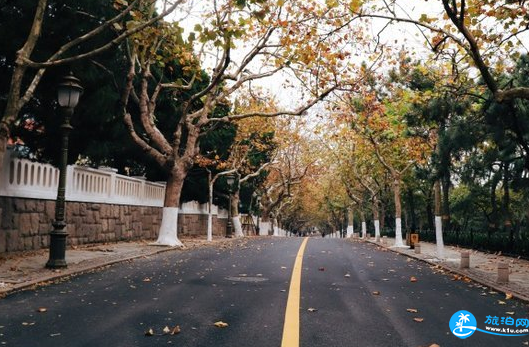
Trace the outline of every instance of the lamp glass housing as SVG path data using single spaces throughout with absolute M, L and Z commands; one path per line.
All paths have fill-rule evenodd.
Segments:
M 83 87 L 79 83 L 81 82 L 71 73 L 64 77 L 60 83 L 57 88 L 57 101 L 61 107 L 71 108 L 75 108 L 79 101 L 80 96 L 83 91 Z

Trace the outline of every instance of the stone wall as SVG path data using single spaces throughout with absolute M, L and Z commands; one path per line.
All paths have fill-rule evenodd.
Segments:
M 156 239 L 162 216 L 162 208 L 81 202 L 66 202 L 66 217 L 69 245 L 144 239 Z M 49 234 L 51 230 L 55 212 L 55 201 L 9 197 L 0 196 L 0 253 L 17 251 L 36 250 L 49 247 Z M 206 235 L 207 215 L 179 215 L 179 235 Z M 227 221 L 213 216 L 213 230 L 215 235 L 221 235 L 225 233 Z
M 203 214 L 180 214 L 178 218 L 178 235 L 187 235 L 191 236 L 206 235 L 207 227 L 207 215 Z M 212 220 L 212 230 L 214 236 L 220 236 L 225 235 L 227 227 L 227 219 L 220 219 L 213 215 Z

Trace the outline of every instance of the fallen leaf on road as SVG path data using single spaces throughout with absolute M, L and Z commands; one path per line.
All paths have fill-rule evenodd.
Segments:
M 308 311 L 310 312 L 314 312 L 319 311 L 315 308 L 309 308 Z
M 506 295 L 505 299 L 508 300 L 512 299 L 513 298 L 513 294 L 509 293 L 506 293 Z
M 154 332 L 152 328 L 150 328 L 145 332 L 145 336 L 154 336 Z
M 412 276 L 410 279 L 410 282 L 417 282 L 417 278 Z
M 513 315 L 516 313 L 514 312 L 504 312 L 508 315 Z
M 380 292 L 378 291 L 374 291 L 373 290 L 372 295 L 380 295 Z
M 152 280 L 149 278 L 145 278 L 144 277 L 143 282 L 149 282 Z
M 287 290 L 284 289 L 280 290 L 280 292 L 287 292 L 285 291 Z
M 428 347 L 439 347 L 441 346 L 437 344 L 433 344 Z
M 215 326 L 219 328 L 225 328 L 229 326 L 228 323 L 226 323 L 222 321 L 218 321 L 214 323 Z
M 349 274 L 345 274 L 344 277 L 349 278 L 352 276 Z
M 416 322 L 423 322 L 424 320 L 424 318 L 414 318 L 412 319 Z
M 506 302 L 499 300 L 498 303 L 500 305 L 506 305 Z
M 43 307 L 39 307 L 37 310 L 37 312 L 42 313 L 47 312 L 47 308 Z
M 181 331 L 181 329 L 179 325 L 177 325 L 171 330 L 170 334 L 173 335 L 179 334 Z
M 318 270 L 320 271 L 324 271 L 326 269 L 324 267 L 320 267 Z
M 171 330 L 170 329 L 168 326 L 165 326 L 162 331 L 163 331 L 164 334 L 169 334 Z
M 419 311 L 417 309 L 409 308 L 408 307 L 407 312 L 413 313 L 417 313 Z
M 287 267 L 283 266 L 281 266 L 281 269 L 287 269 Z

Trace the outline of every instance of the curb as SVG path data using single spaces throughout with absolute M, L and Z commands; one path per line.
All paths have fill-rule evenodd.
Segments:
M 462 276 L 466 277 L 477 283 L 487 286 L 496 291 L 500 292 L 512 294 L 516 298 L 522 301 L 529 302 L 529 295 L 520 292 L 512 289 L 507 286 L 499 284 L 495 282 L 478 275 L 461 270 L 461 269 L 448 266 L 446 264 L 433 262 L 415 255 L 406 253 L 398 250 L 375 242 L 370 240 L 359 240 L 381 247 L 398 254 L 421 261 L 430 265 L 437 266 L 448 272 Z

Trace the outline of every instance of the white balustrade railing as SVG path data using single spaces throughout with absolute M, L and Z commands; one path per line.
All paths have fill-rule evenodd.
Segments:
M 163 206 L 165 191 L 165 183 L 150 182 L 140 178 L 135 178 L 117 174 L 115 169 L 96 169 L 74 165 L 67 167 L 66 192 L 66 201 L 89 202 L 144 206 Z M 3 164 L 0 173 L 0 196 L 56 200 L 59 177 L 59 170 L 52 165 L 39 163 L 24 159 L 20 159 L 13 156 L 11 150 L 5 153 Z
M 66 201 L 72 201 L 142 206 L 163 207 L 165 195 L 165 182 L 150 182 L 142 178 L 136 178 L 117 174 L 117 169 L 107 168 L 101 168 L 97 169 L 75 165 L 67 166 L 66 183 Z M 0 171 L 0 196 L 56 200 L 59 178 L 59 170 L 52 165 L 35 162 L 29 160 L 16 158 L 11 151 L 7 151 L 4 157 L 4 162 Z M 206 215 L 208 211 L 207 204 L 200 204 L 194 201 L 181 204 L 180 214 L 199 214 Z M 228 211 L 212 205 L 212 214 L 221 219 L 228 219 Z

